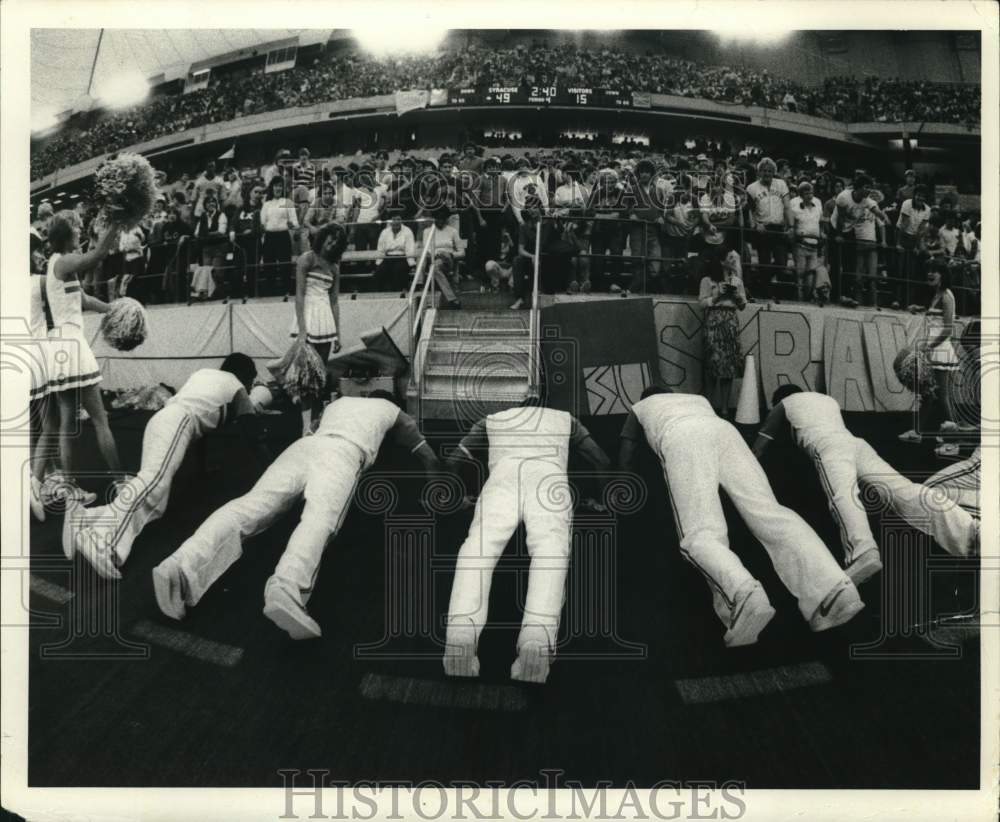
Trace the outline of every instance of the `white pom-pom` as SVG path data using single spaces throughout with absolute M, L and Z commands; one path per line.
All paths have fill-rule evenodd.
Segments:
M 147 316 L 144 307 L 135 299 L 124 297 L 112 302 L 101 323 L 101 333 L 107 343 L 117 350 L 130 351 L 144 342 L 148 333 Z

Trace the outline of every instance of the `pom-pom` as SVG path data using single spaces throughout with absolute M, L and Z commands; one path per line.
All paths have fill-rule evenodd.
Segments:
M 299 403 L 320 397 L 325 387 L 327 376 L 326 365 L 312 346 L 297 339 L 283 357 L 278 360 L 269 362 L 265 365 L 293 401 Z
M 130 351 L 143 343 L 147 335 L 147 318 L 145 308 L 133 298 L 123 297 L 112 302 L 107 313 L 103 317 L 101 324 L 101 333 L 107 343 L 117 350 Z
M 936 384 L 933 377 L 931 365 L 924 351 L 910 347 L 905 347 L 899 351 L 894 360 L 893 365 L 894 372 L 902 385 L 922 398 L 933 398 L 936 393 Z
M 126 229 L 136 226 L 152 211 L 156 192 L 155 173 L 148 160 L 138 154 L 121 153 L 114 159 L 103 164 L 95 174 L 95 187 L 94 200 L 110 224 Z

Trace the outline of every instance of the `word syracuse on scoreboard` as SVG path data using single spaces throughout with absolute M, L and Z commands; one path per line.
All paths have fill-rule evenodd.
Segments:
M 551 105 L 590 106 L 614 108 L 650 108 L 650 97 L 648 93 L 625 90 L 579 86 L 498 86 L 452 89 L 448 93 L 449 105 Z

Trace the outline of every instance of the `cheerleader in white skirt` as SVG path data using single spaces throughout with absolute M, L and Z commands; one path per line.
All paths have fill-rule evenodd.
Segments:
M 927 267 L 927 282 L 935 291 L 926 310 L 918 306 L 910 306 L 911 312 L 925 311 L 925 327 L 923 337 L 916 343 L 925 350 L 932 370 L 937 391 L 933 400 L 921 400 L 918 411 L 919 431 L 912 429 L 898 436 L 903 442 L 921 443 L 923 435 L 938 431 L 945 432 L 956 430 L 957 425 L 954 421 L 951 399 L 951 384 L 959 362 L 953 339 L 955 314 L 955 299 L 950 287 L 950 268 L 945 260 L 932 260 Z M 957 456 L 958 448 L 952 443 L 946 443 L 952 448 L 940 454 L 944 456 Z
M 339 262 L 346 245 L 346 232 L 339 224 L 329 223 L 321 228 L 312 239 L 313 250 L 307 252 L 298 257 L 296 277 L 295 314 L 290 332 L 291 338 L 304 338 L 316 351 L 325 364 L 332 350 L 334 354 L 341 350 L 338 331 L 339 327 Z M 325 397 L 317 400 L 309 410 L 311 418 L 316 420 L 322 411 Z
M 84 333 L 82 316 L 84 308 L 104 313 L 108 310 L 107 304 L 83 294 L 78 276 L 104 259 L 117 242 L 118 230 L 113 228 L 106 232 L 94 248 L 86 253 L 79 253 L 79 222 L 74 212 L 59 212 L 50 223 L 49 240 L 53 253 L 48 262 L 45 293 L 52 319 L 52 328 L 48 333 L 48 391 L 57 398 L 59 410 L 59 455 L 63 470 L 71 477 L 74 469 L 73 444 L 76 440 L 79 410 L 83 406 L 94 423 L 99 450 L 112 472 L 121 473 L 120 461 L 98 386 L 102 375 Z

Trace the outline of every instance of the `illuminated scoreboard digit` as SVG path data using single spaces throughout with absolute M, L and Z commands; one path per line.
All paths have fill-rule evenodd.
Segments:
M 519 87 L 513 86 L 491 86 L 486 89 L 484 100 L 487 104 L 497 104 L 504 105 L 522 102 L 524 96 Z

